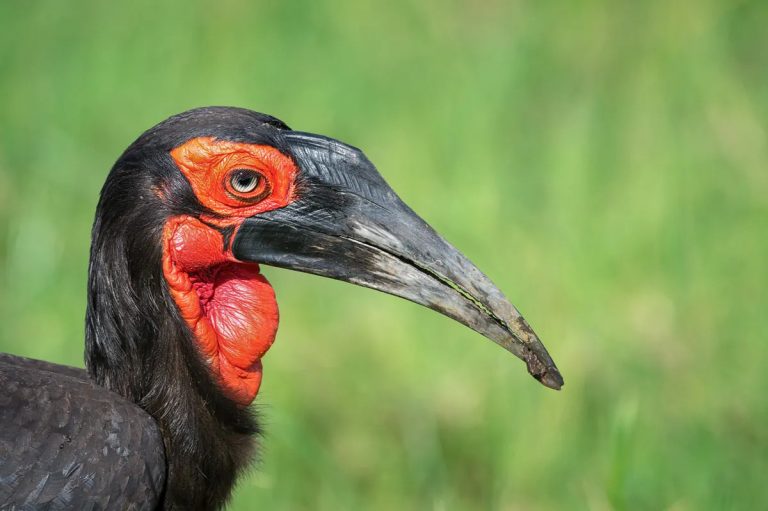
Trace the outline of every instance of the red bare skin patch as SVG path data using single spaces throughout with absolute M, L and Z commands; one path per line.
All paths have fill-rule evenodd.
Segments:
M 274 341 L 279 319 L 279 315 L 274 292 L 266 278 L 260 274 L 258 265 L 238 262 L 223 251 L 223 239 L 218 231 L 189 216 L 171 218 L 165 225 L 163 239 L 163 271 L 172 296 L 183 318 L 195 337 L 200 353 L 232 399 L 243 407 L 249 405 L 257 394 L 262 378 L 261 359 Z
M 256 264 L 237 261 L 225 245 L 222 233 L 205 223 L 237 229 L 245 218 L 285 206 L 292 202 L 297 169 L 292 159 L 271 146 L 232 142 L 209 137 L 199 137 L 188 141 L 170 152 L 172 158 L 191 186 L 200 203 L 214 213 L 197 219 L 188 215 L 168 219 L 163 232 L 163 272 L 173 298 L 184 320 L 194 335 L 200 353 L 231 398 L 241 406 L 248 406 L 257 394 L 262 378 L 261 359 L 274 341 L 279 317 L 274 291 Z M 233 177 L 244 171 L 258 176 L 255 188 L 242 191 L 233 186 Z
M 286 206 L 293 200 L 293 192 L 297 170 L 293 160 L 271 146 L 233 142 L 207 137 L 200 137 L 191 140 L 172 150 L 170 154 L 191 185 L 196 196 L 204 206 L 222 216 L 241 220 L 259 213 Z M 228 182 L 233 172 L 242 169 L 257 171 L 263 178 L 258 188 L 249 193 L 239 194 L 229 187 Z M 256 202 L 252 200 L 262 196 L 265 190 L 268 194 Z

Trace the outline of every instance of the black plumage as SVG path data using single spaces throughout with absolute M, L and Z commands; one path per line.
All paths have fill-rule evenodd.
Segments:
M 272 117 L 240 109 L 207 108 L 177 115 L 144 133 L 120 157 L 108 175 L 98 203 L 92 234 L 86 319 L 86 367 L 91 379 L 100 386 L 87 381 L 86 372 L 39 362 L 55 372 L 29 368 L 30 363 L 14 357 L 14 369 L 6 366 L 2 377 L 27 387 L 26 391 L 5 395 L 4 414 L 30 407 L 58 414 L 76 429 L 68 453 L 71 461 L 78 460 L 88 451 L 77 449 L 103 449 L 103 444 L 90 430 L 102 427 L 84 410 L 107 406 L 112 399 L 153 431 L 160 431 L 163 442 L 150 446 L 145 442 L 128 447 L 156 471 L 163 469 L 153 480 L 166 485 L 150 499 L 125 497 L 121 506 L 100 509 L 152 508 L 151 501 L 164 509 L 217 509 L 227 500 L 238 474 L 249 464 L 256 450 L 255 439 L 260 430 L 252 409 L 239 407 L 226 396 L 197 353 L 192 335 L 171 298 L 162 275 L 160 239 L 165 219 L 180 214 L 198 215 L 204 211 L 167 152 L 189 138 L 205 135 L 280 146 L 278 131 L 286 126 Z M 100 498 L 124 494 L 118 478 L 107 478 L 99 489 L 76 481 L 64 489 L 68 506 L 51 509 L 83 509 Z M 18 487 L 0 479 L 0 506 L 20 506 L 29 500 L 33 510 L 46 501 L 47 495 L 36 497 L 31 486 Z M 0 450 L 0 473 L 23 471 L 28 456 L 38 457 L 29 450 Z M 49 383 L 57 383 L 61 392 L 86 393 L 81 409 L 63 407 L 64 401 L 46 399 Z M 38 460 L 37 472 L 56 474 L 66 462 L 63 453 L 58 462 L 46 467 L 47 459 Z M 41 421 L 28 426 L 40 436 L 52 433 L 51 425 L 40 412 Z M 105 471 L 113 470 L 108 458 L 93 462 L 93 468 Z M 2 435 L 12 437 L 18 430 L 3 421 Z M 139 472 L 122 476 L 141 479 Z M 82 470 L 73 479 L 89 477 Z M 139 405 L 131 407 L 126 399 Z
M 30 510 L 137 510 L 154 509 L 161 500 L 165 486 L 166 470 L 163 442 L 157 423 L 149 414 L 126 399 L 95 384 L 83 370 L 0 353 L 0 500 L 0 509 Z
M 278 131 L 286 126 L 273 118 L 243 109 L 200 109 L 173 117 L 146 132 L 126 150 L 113 167 L 102 190 L 93 227 L 86 322 L 86 368 L 97 383 L 126 397 L 151 414 L 158 422 L 164 439 L 167 456 L 167 488 L 164 497 L 164 509 L 215 509 L 226 501 L 238 475 L 249 463 L 255 451 L 255 437 L 260 430 L 251 409 L 239 407 L 227 397 L 198 354 L 195 342 L 170 295 L 162 274 L 160 240 L 165 219 L 180 214 L 198 216 L 205 211 L 167 153 L 174 147 L 192 137 L 210 135 L 227 139 L 280 146 Z

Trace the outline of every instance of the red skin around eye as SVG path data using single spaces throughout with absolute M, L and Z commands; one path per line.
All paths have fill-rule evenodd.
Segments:
M 190 140 L 174 149 L 170 153 L 174 161 L 187 179 L 199 201 L 207 208 L 222 216 L 242 219 L 259 213 L 286 206 L 293 200 L 293 193 L 297 169 L 293 161 L 274 147 L 221 140 L 210 137 L 198 137 Z M 250 194 L 244 194 L 240 197 L 228 191 L 227 184 L 231 172 L 237 169 L 251 169 L 260 173 L 266 181 Z M 265 186 L 269 187 L 271 191 L 268 196 L 256 203 L 247 200 L 260 194 Z
M 209 224 L 238 227 L 245 218 L 285 206 L 292 201 L 297 168 L 291 159 L 273 147 L 225 141 L 209 137 L 194 138 L 171 151 L 171 156 L 188 181 L 201 204 L 216 214 L 199 219 L 189 216 L 178 216 L 167 219 L 163 235 L 163 273 L 171 294 L 185 322 L 194 336 L 199 353 L 230 398 L 242 407 L 250 404 L 257 394 L 262 378 L 262 358 L 273 342 L 278 324 L 278 309 L 273 289 L 259 271 L 258 265 L 239 262 L 234 258 L 221 233 Z M 231 172 L 238 169 L 256 170 L 263 177 L 258 187 L 251 193 L 237 194 L 228 185 Z

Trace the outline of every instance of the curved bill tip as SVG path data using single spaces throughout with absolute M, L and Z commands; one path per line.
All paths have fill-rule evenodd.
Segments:
M 541 383 L 547 387 L 556 390 L 560 390 L 564 384 L 564 380 L 554 362 L 544 346 L 533 331 L 528 326 L 528 342 L 525 343 L 526 350 L 523 358 L 530 374 Z
M 545 386 L 555 390 L 560 390 L 564 384 L 564 380 L 558 369 L 541 342 L 534 335 L 535 341 L 525 343 L 522 348 L 514 351 L 523 351 L 518 356 L 523 359 L 526 364 L 528 372 L 537 380 Z
M 530 351 L 532 357 L 526 357 L 525 361 L 529 372 L 532 376 L 545 386 L 555 390 L 560 390 L 564 384 L 564 380 L 557 367 L 553 364 L 546 365 Z
M 503 337 L 496 335 L 490 335 L 489 337 L 503 347 L 517 356 L 525 362 L 529 373 L 537 380 L 545 386 L 555 390 L 560 390 L 564 384 L 564 380 L 559 370 L 540 339 L 527 322 L 511 304 L 505 300 L 498 300 L 497 306 L 503 317 L 495 316 L 495 318 L 502 327 Z M 501 318 L 506 316 L 506 320 Z
M 558 370 L 555 367 L 554 370 L 549 372 L 545 373 L 539 381 L 546 386 L 552 389 L 557 390 L 561 390 L 564 383 L 564 381 Z

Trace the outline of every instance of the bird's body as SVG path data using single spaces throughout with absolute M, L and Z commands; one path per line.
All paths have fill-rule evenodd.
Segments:
M 260 263 L 308 272 L 380 290 L 425 305 L 480 332 L 524 360 L 530 373 L 548 387 L 559 388 L 563 381 L 546 350 L 520 314 L 489 279 L 400 200 L 360 150 L 332 139 L 292 130 L 273 117 L 237 108 L 200 108 L 170 118 L 142 134 L 115 163 L 102 190 L 93 227 L 86 318 L 86 375 L 80 370 L 7 356 L 0 360 L 0 385 L 12 391 L 1 396 L 3 418 L 0 427 L 0 509 L 218 509 L 226 502 L 237 478 L 253 457 L 260 428 L 251 408 L 262 378 L 262 358 L 274 340 L 279 321 L 274 290 L 260 272 Z
M 166 468 L 162 436 L 155 420 L 141 408 L 121 396 L 95 384 L 84 370 L 0 353 L 0 454 L 0 509 L 61 511 L 65 510 L 154 509 L 161 500 L 165 486 Z

